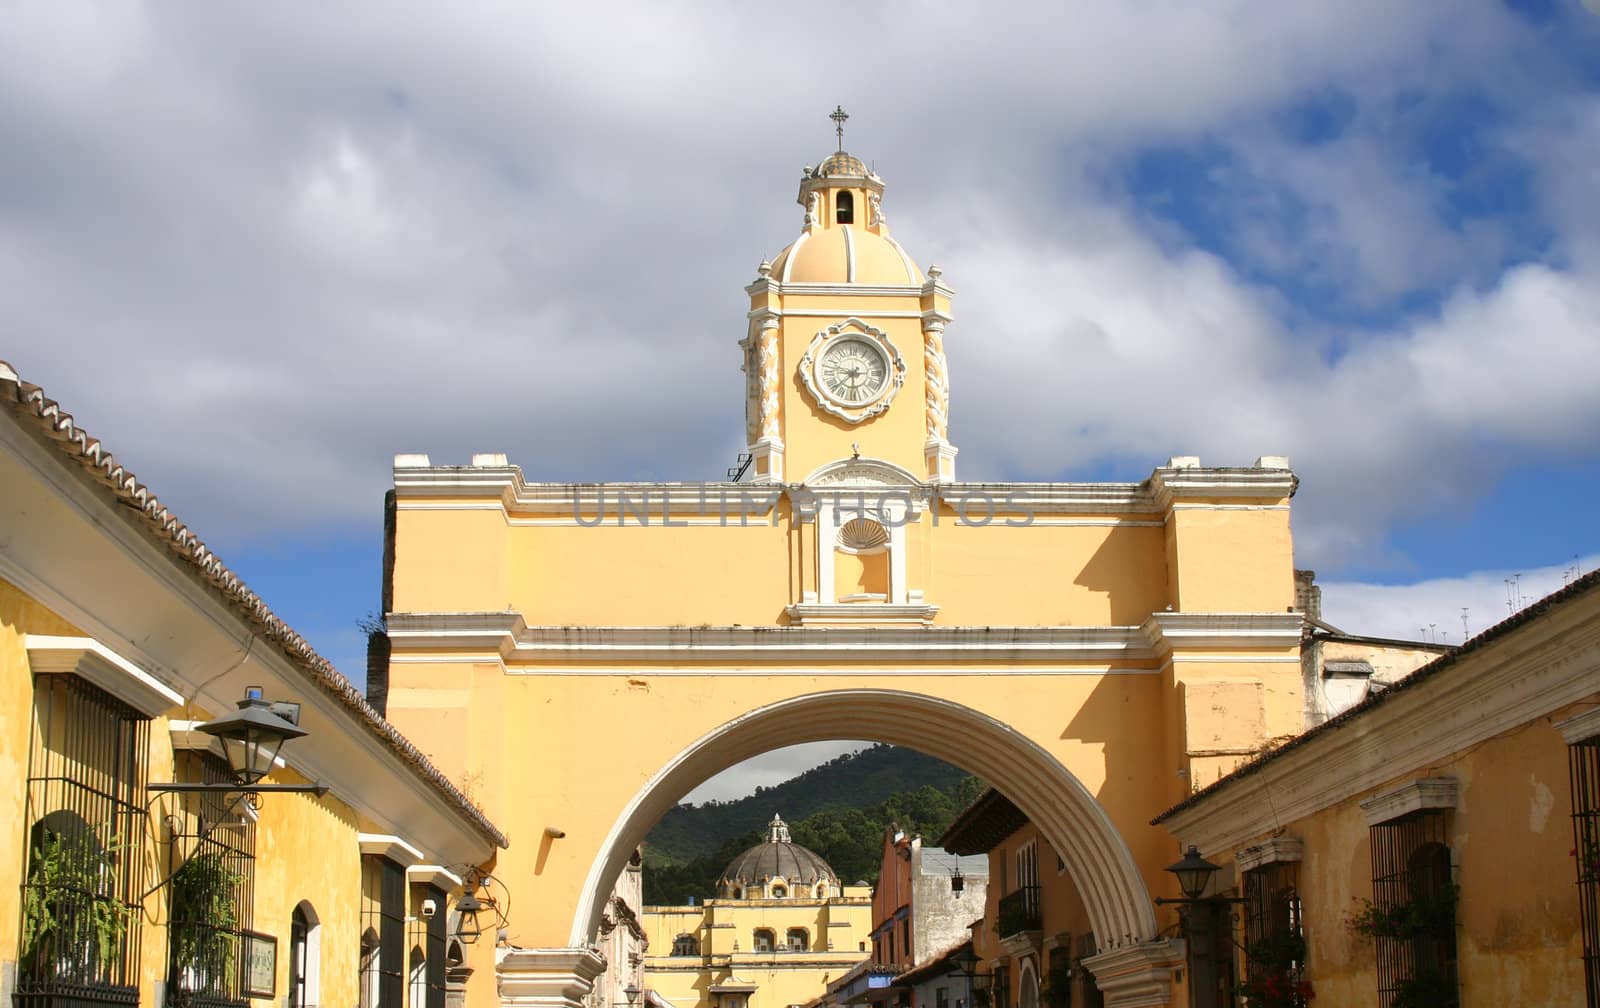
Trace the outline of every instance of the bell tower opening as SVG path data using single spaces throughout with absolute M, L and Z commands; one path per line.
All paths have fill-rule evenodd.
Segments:
M 853 194 L 847 190 L 842 190 L 837 193 L 836 200 L 836 223 L 843 224 L 849 224 L 854 223 L 854 203 Z

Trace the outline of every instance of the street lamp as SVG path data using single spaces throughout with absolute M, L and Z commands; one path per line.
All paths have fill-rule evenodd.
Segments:
M 490 885 L 497 882 L 505 892 L 508 908 L 510 894 L 504 883 L 476 868 L 469 868 L 466 874 L 463 897 L 456 904 L 458 919 L 455 936 L 465 944 L 477 943 L 485 927 L 480 918 L 485 913 L 492 914 L 495 920 L 491 926 L 498 928 L 508 924 L 507 915 L 491 892 Z
M 247 687 L 246 697 L 238 703 L 236 712 L 195 726 L 195 730 L 213 736 L 222 742 L 235 781 L 212 783 L 178 782 L 152 783 L 146 785 L 149 792 L 202 793 L 209 792 L 231 793 L 249 797 L 265 792 L 325 794 L 329 789 L 324 784 L 261 784 L 261 779 L 271 772 L 285 744 L 309 733 L 298 725 L 299 703 L 270 703 L 263 698 L 261 686 Z
M 950 883 L 952 893 L 959 897 L 964 890 L 965 878 L 958 864 L 951 872 Z
M 636 1003 L 641 993 L 641 989 L 636 985 L 631 984 L 623 989 L 623 993 L 627 999 L 627 1003 L 631 1006 Z
M 1207 860 L 1200 855 L 1195 845 L 1189 845 L 1183 857 L 1177 862 L 1169 866 L 1165 870 L 1175 875 L 1185 898 L 1190 901 L 1199 900 L 1219 866 Z

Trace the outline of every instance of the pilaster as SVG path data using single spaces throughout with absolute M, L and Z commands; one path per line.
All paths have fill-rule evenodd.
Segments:
M 497 951 L 496 971 L 498 991 L 503 1008 L 581 1008 L 606 965 L 604 957 L 594 948 L 540 948 L 532 949 L 510 948 Z

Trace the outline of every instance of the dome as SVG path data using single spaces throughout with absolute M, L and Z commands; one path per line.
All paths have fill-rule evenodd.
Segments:
M 768 825 L 768 840 L 751 848 L 733 859 L 725 869 L 719 884 L 719 893 L 725 898 L 761 898 L 787 896 L 807 896 L 820 883 L 827 883 L 830 893 L 837 891 L 839 883 L 836 875 L 823 858 L 806 847 L 791 842 L 788 827 L 780 817 L 775 816 Z M 804 891 L 777 893 L 767 891 L 767 881 L 780 878 L 791 887 L 804 887 Z
M 861 160 L 843 151 L 839 151 L 825 159 L 814 172 L 816 177 L 831 177 L 846 176 L 869 177 L 871 173 Z
M 772 259 L 771 276 L 783 283 L 849 283 L 879 285 L 917 286 L 923 283 L 923 273 L 901 246 L 890 237 L 868 228 L 851 225 L 838 225 L 806 233 Z

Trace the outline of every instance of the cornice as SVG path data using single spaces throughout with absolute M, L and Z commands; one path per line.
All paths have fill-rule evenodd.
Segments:
M 1235 780 L 1224 779 L 1212 789 L 1157 818 L 1170 831 L 1207 854 L 1237 848 L 1323 809 L 1357 797 L 1423 768 L 1444 764 L 1473 746 L 1594 696 L 1600 677 L 1600 606 L 1592 602 L 1583 610 L 1558 611 L 1493 643 L 1455 658 L 1451 668 L 1384 697 L 1382 703 L 1330 722 Z
M 425 861 L 427 856 L 416 847 L 398 836 L 386 834 L 359 833 L 358 838 L 361 854 L 367 855 L 381 856 L 408 869 Z
M 71 673 L 88 680 L 149 717 L 154 717 L 184 703 L 183 696 L 130 661 L 91 638 L 25 634 L 24 641 L 30 667 L 34 674 Z
M 1303 860 L 1303 842 L 1301 838 L 1289 836 L 1279 836 L 1236 851 L 1234 855 L 1234 862 L 1237 872 L 1242 873 L 1254 870 L 1275 863 L 1298 862 Z
M 1304 619 L 1302 612 L 1291 611 L 1280 613 L 1205 613 L 1171 612 L 1154 613 L 1140 628 L 1150 649 L 1159 653 L 1226 648 L 1299 647 Z
M 777 494 L 799 491 L 805 484 L 764 484 L 701 482 L 528 483 L 516 465 L 464 466 L 434 466 L 423 455 L 397 456 L 393 478 L 399 508 L 407 509 L 409 502 L 448 499 L 451 503 L 438 506 L 453 509 L 500 508 L 510 515 L 572 515 L 574 508 L 591 511 L 603 501 L 613 503 L 621 497 L 655 507 L 663 500 L 674 513 L 713 515 L 736 504 L 751 514 L 767 514 L 778 501 Z M 1184 505 L 1228 507 L 1227 501 L 1278 501 L 1292 494 L 1297 481 L 1287 470 L 1159 468 L 1144 483 L 917 482 L 906 489 L 929 500 L 936 496 L 948 502 L 988 500 L 999 514 L 1149 515 L 1159 518 Z
M 1173 973 L 1185 964 L 1186 948 L 1183 939 L 1158 939 L 1154 941 L 1124 944 L 1085 958 L 1082 963 L 1094 976 L 1095 984 L 1111 1003 L 1129 1008 L 1164 1008 L 1171 1005 Z
M 836 626 L 857 625 L 880 627 L 895 625 L 929 626 L 939 610 L 939 606 L 930 604 L 858 603 L 798 603 L 786 607 L 786 612 L 798 625 L 807 623 Z
M 1578 744 L 1600 736 L 1600 707 L 1596 707 L 1588 711 L 1556 723 L 1554 727 L 1560 732 L 1568 745 Z
M 1167 651 L 1154 617 L 1141 626 L 1058 627 L 863 626 L 575 627 L 529 625 L 515 612 L 389 613 L 385 623 L 397 661 L 419 652 L 489 654 L 517 663 L 735 661 L 815 663 L 820 660 L 916 661 L 923 672 L 930 661 L 1071 663 L 1120 661 L 1157 662 Z M 1299 614 L 1238 613 L 1205 615 L 1205 634 L 1183 644 L 1186 650 L 1283 649 L 1283 628 Z M 924 607 L 840 605 L 827 607 L 858 611 Z
M 764 282 L 759 280 L 746 287 L 747 294 L 770 293 L 782 295 L 860 296 L 875 297 L 907 297 L 920 299 L 924 291 L 924 284 L 889 285 L 885 284 L 828 283 L 784 282 L 773 278 Z
M 1455 809 L 1458 804 L 1458 782 L 1454 777 L 1413 779 L 1362 801 L 1360 805 L 1369 827 L 1392 821 L 1415 812 L 1427 809 Z
M 463 885 L 463 878 L 455 872 L 441 865 L 431 864 L 417 864 L 406 867 L 407 880 L 413 883 L 431 885 L 447 893 L 454 892 L 461 889 Z

